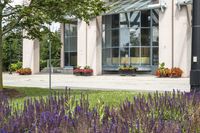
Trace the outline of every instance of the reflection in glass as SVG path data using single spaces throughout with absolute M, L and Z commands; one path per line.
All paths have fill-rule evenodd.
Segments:
M 150 28 L 145 28 L 141 29 L 141 45 L 144 46 L 150 46 L 150 39 L 151 37 Z
M 102 17 L 106 20 L 104 20 L 105 24 L 105 30 L 110 29 L 111 29 L 112 23 L 112 16 L 111 15 L 107 15 Z
M 65 57 L 64 60 L 64 64 L 65 66 L 69 66 L 69 53 L 67 52 L 65 52 L 64 57 Z
M 72 52 L 73 51 L 77 51 L 77 37 L 71 37 L 69 38 L 70 40 L 70 51 Z
M 124 64 L 141 65 L 158 65 L 158 55 L 159 31 L 158 27 L 159 23 L 159 10 L 155 9 L 157 10 L 147 10 L 131 12 L 127 13 L 123 13 L 112 15 L 103 16 L 103 64 L 104 66 L 108 65 L 113 66 L 111 67 L 116 66 Z
M 113 48 L 112 51 L 112 64 L 115 65 L 119 65 L 119 48 Z
M 159 10 L 155 9 L 156 10 L 152 10 L 152 22 L 153 26 L 158 26 L 159 24 Z
M 129 26 L 129 13 L 121 13 L 120 16 L 120 28 L 128 28 Z
M 112 59 L 111 53 L 111 49 L 103 49 L 103 65 L 111 65 L 112 64 L 111 57 Z
M 136 29 L 130 29 L 130 45 L 133 46 L 139 46 L 140 44 L 140 29 L 138 28 Z
M 130 60 L 129 55 L 129 48 L 120 48 L 120 59 L 121 57 L 120 62 L 122 64 L 129 64 L 129 58 Z
M 119 30 L 112 30 L 112 46 L 119 46 Z
M 65 55 L 64 60 L 64 65 L 67 66 L 76 66 L 77 64 L 77 21 L 75 21 L 68 24 L 65 24 L 65 29 L 64 33 L 65 35 L 64 39 L 65 37 L 64 44 L 64 52 L 65 50 L 64 57 Z
M 112 28 L 119 28 L 119 14 L 114 14 L 116 15 L 112 15 Z
M 141 11 L 141 27 L 150 27 L 151 16 L 150 15 L 150 10 L 143 10 L 145 11 Z
M 147 48 L 141 48 L 141 64 L 146 65 L 150 65 L 150 48 L 149 47 Z
M 77 52 L 71 52 L 69 53 L 70 57 L 70 66 L 77 66 Z
M 70 36 L 76 36 L 77 34 L 77 24 L 70 24 L 70 28 L 69 33 Z
M 111 41 L 112 37 L 111 30 L 109 30 L 105 32 L 105 47 L 107 48 L 111 47 Z
M 153 48 L 152 62 L 152 65 L 158 65 L 159 63 L 159 51 L 158 47 L 157 47 Z
M 70 40 L 69 38 L 65 36 L 64 45 L 64 51 L 69 51 L 70 49 L 70 42 L 69 44 Z
M 69 36 L 69 33 L 70 29 L 69 24 L 66 24 L 64 25 L 65 29 L 65 36 Z
M 129 29 L 127 28 L 124 28 L 120 29 L 120 47 L 128 47 L 129 45 L 130 39 L 129 35 L 130 37 Z
M 159 38 L 159 32 L 158 27 L 152 27 L 152 45 L 154 46 L 158 46 Z
M 137 12 L 131 12 L 130 15 L 130 27 L 132 27 L 136 28 L 140 27 L 140 12 L 136 11 Z
M 140 63 L 140 48 L 130 48 L 130 58 L 131 64 L 135 65 L 139 65 Z

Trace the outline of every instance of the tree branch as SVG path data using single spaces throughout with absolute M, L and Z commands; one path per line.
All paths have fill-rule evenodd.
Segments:
M 3 29 L 3 31 L 2 35 L 4 35 L 9 32 L 12 31 L 21 20 L 23 17 L 22 16 L 20 17 L 16 20 L 17 21 L 12 24 L 10 25 L 12 26 L 8 26 L 9 28 L 5 29 L 7 28 Z M 9 25 L 9 24 L 8 23 L 8 25 Z

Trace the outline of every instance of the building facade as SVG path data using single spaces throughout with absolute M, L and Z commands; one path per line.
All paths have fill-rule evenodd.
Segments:
M 184 72 L 183 76 L 188 78 L 191 66 L 191 36 L 192 38 L 191 13 L 192 8 L 191 4 L 180 4 L 181 0 L 123 0 L 123 1 L 112 2 L 110 10 L 100 16 L 91 19 L 90 23 L 88 25 L 83 21 L 74 19 L 70 23 L 61 25 L 61 39 L 63 43 L 61 53 L 61 67 L 71 70 L 75 66 L 90 66 L 94 71 L 94 75 L 99 75 L 113 71 L 117 71 L 119 66 L 124 64 L 134 66 L 138 68 L 138 70 L 153 73 L 160 63 L 164 62 L 167 67 L 180 67 Z M 28 67 L 27 63 L 31 59 L 33 63 L 28 63 L 30 64 L 38 64 L 34 61 L 38 61 L 39 56 L 36 48 L 37 44 L 32 43 L 33 46 L 31 47 L 32 53 L 32 57 L 24 58 L 24 67 Z M 24 46 L 24 52 L 26 50 L 28 46 Z M 27 44 L 28 39 L 23 41 Z M 39 67 L 37 65 L 32 67 Z

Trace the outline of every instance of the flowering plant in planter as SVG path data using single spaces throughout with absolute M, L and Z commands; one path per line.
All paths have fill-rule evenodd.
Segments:
M 81 76 L 91 76 L 93 73 L 93 68 L 92 70 L 89 66 L 85 66 L 82 70 L 81 67 L 76 67 L 73 71 L 74 75 Z
M 20 68 L 22 69 L 18 69 L 16 72 L 20 75 L 31 75 L 32 73 L 31 69 L 29 68 Z
M 119 67 L 119 73 L 122 75 L 132 75 L 134 72 L 135 74 L 135 72 L 137 68 L 130 65 L 129 66 L 125 64 L 124 65 Z
M 82 70 L 80 66 L 76 66 L 75 68 L 74 66 L 73 73 L 75 75 L 80 76 L 82 71 Z
M 82 75 L 87 76 L 91 76 L 93 73 L 93 68 L 92 70 L 89 66 L 85 66 L 83 70 L 82 71 Z
M 180 68 L 176 67 L 175 67 L 171 69 L 171 77 L 181 77 L 183 73 L 183 72 Z
M 161 63 L 159 67 L 156 71 L 156 74 L 154 74 L 158 77 L 170 77 L 170 69 L 169 68 L 165 68 L 165 63 Z

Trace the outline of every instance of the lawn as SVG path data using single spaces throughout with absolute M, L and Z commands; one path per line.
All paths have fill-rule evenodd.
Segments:
M 80 98 L 81 94 L 88 95 L 89 100 L 90 102 L 90 106 L 93 107 L 99 102 L 104 102 L 105 105 L 113 106 L 116 107 L 126 99 L 128 99 L 130 100 L 134 98 L 138 93 L 139 92 L 129 91 L 119 91 L 115 90 L 111 91 L 95 90 L 81 90 L 77 89 L 73 90 L 74 89 L 70 90 L 71 96 L 75 96 L 77 100 Z M 14 89 L 18 91 L 24 95 L 24 96 L 20 98 L 16 98 L 12 99 L 13 104 L 14 103 L 23 104 L 23 101 L 28 98 L 32 98 L 45 97 L 52 93 L 56 92 L 63 93 L 66 91 L 62 89 L 51 90 L 42 88 L 38 88 L 16 87 L 11 87 Z M 5 87 L 8 88 L 12 88 L 10 87 Z

